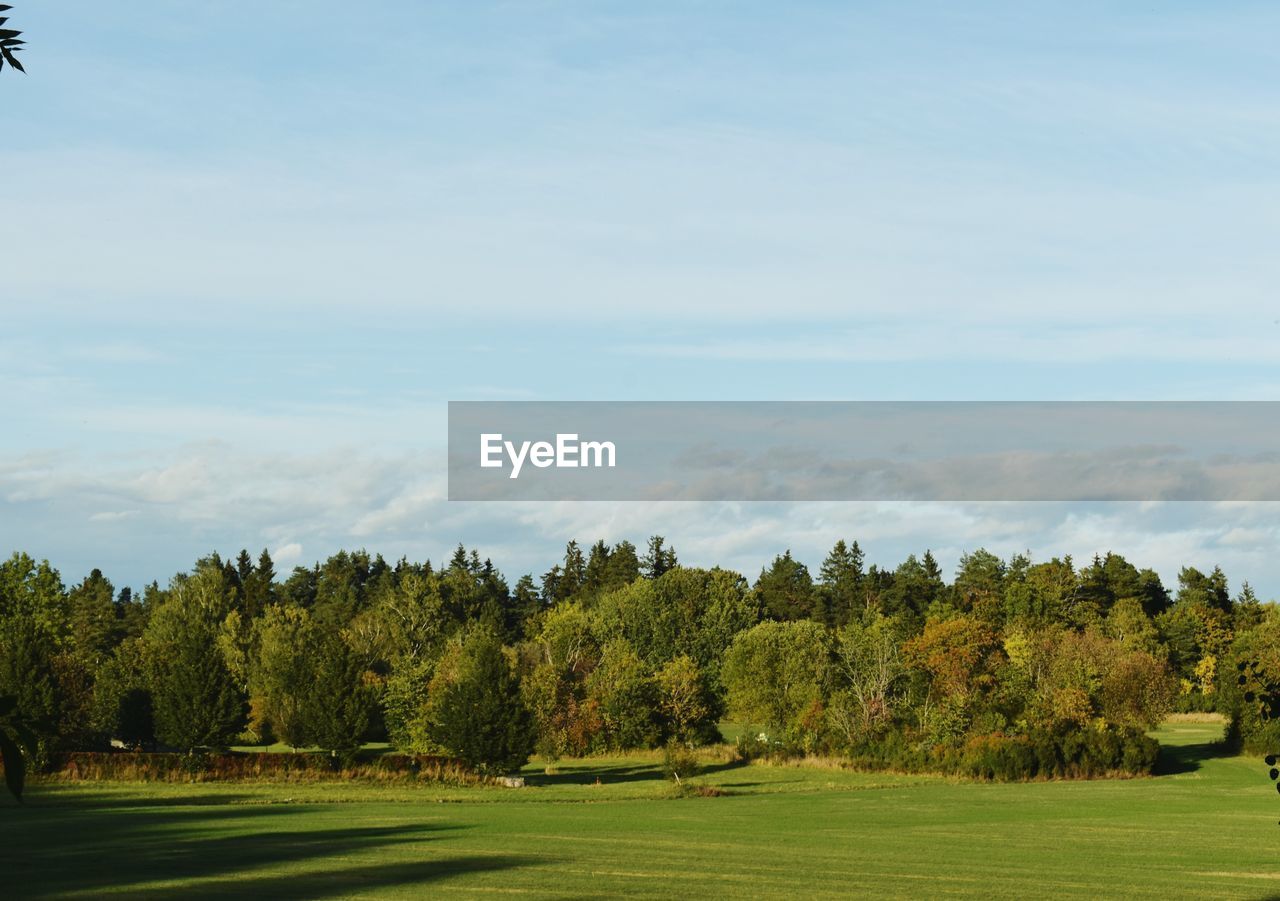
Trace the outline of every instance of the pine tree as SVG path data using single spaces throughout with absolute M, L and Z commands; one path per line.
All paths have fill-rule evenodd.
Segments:
M 433 686 L 437 694 L 431 705 L 433 714 L 428 727 L 430 739 L 480 772 L 507 773 L 517 769 L 525 763 L 532 752 L 534 741 L 532 717 L 521 696 L 519 678 L 509 663 L 498 640 L 488 632 L 476 632 L 464 641 L 456 669 L 445 685 Z
M 678 565 L 675 548 L 664 547 L 664 537 L 659 535 L 654 535 L 649 539 L 647 552 L 641 563 L 641 569 L 646 578 L 656 579 Z
M 612 590 L 630 585 L 640 576 L 640 564 L 635 547 L 630 541 L 622 540 L 614 547 L 610 555 L 606 578 L 607 590 Z
M 252 619 L 256 619 L 261 616 L 268 606 L 274 603 L 276 599 L 274 580 L 274 565 L 268 551 L 264 548 L 260 555 L 256 566 L 252 568 L 244 586 L 244 608 L 246 615 Z
M 157 737 L 166 743 L 185 750 L 227 747 L 243 726 L 247 710 L 244 698 L 218 646 L 219 628 L 232 610 L 232 598 L 222 565 L 214 560 L 201 561 L 193 575 L 175 579 L 168 599 L 151 616 L 145 637 L 152 654 L 151 684 Z
M 766 615 L 772 619 L 786 621 L 807 619 L 812 617 L 815 611 L 815 593 L 811 577 L 806 566 L 792 558 L 790 549 L 776 557 L 770 567 L 762 570 L 754 588 Z
M 100 570 L 95 568 L 81 584 L 72 588 L 69 595 L 71 637 L 78 655 L 88 666 L 95 667 L 105 658 L 122 637 L 117 607 L 114 601 L 114 589 L 110 581 L 106 579 Z
M 522 637 L 527 636 L 527 626 L 542 608 L 543 604 L 536 585 L 531 574 L 525 574 L 520 577 L 512 593 L 511 605 L 517 622 L 517 634 Z
M 583 554 L 576 540 L 571 540 L 566 547 L 559 590 L 561 598 L 567 600 L 572 599 L 584 589 L 586 578 L 586 562 Z
M 586 564 L 583 585 L 583 594 L 589 598 L 595 598 L 610 588 L 609 582 L 611 555 L 611 549 L 605 541 L 599 539 L 590 549 Z
M 822 619 L 830 625 L 843 625 L 852 620 L 860 609 L 864 577 L 863 567 L 864 555 L 856 540 L 850 545 L 839 539 L 821 566 L 819 575 L 820 589 L 819 593 L 826 616 Z
M 311 743 L 336 756 L 353 754 L 360 746 L 363 737 L 369 726 L 372 703 L 371 690 L 363 683 L 363 670 L 356 656 L 339 635 L 328 633 L 309 648 L 308 661 L 311 677 L 305 690 L 302 714 L 306 731 Z
M 199 748 L 227 748 L 243 726 L 246 712 L 245 702 L 217 648 L 214 631 L 205 623 L 195 617 L 177 622 L 161 655 L 161 659 L 153 678 L 153 699 L 156 734 L 163 742 L 189 752 Z

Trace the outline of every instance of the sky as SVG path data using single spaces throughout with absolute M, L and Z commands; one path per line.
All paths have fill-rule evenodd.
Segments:
M 69 584 L 97 565 L 119 585 L 163 581 L 209 551 L 272 550 L 282 571 L 347 547 L 437 561 L 462 540 L 509 574 L 546 571 L 569 540 L 669 538 L 685 563 L 730 565 L 750 575 L 787 547 L 815 568 L 836 538 L 856 539 L 883 566 L 930 547 L 946 569 L 969 550 L 1083 558 L 1113 550 L 1173 581 L 1180 565 L 1220 566 L 1268 596 L 1280 596 L 1280 510 L 1274 504 L 606 503 L 515 504 L 447 502 L 444 451 L 447 400 L 1280 400 L 1280 254 L 1274 253 L 1280 217 L 1280 8 L 1268 3 L 877 3 L 273 2 L 253 5 L 147 0 L 118 4 L 14 0 L 9 26 L 24 30 L 26 75 L 0 71 L 0 552 L 20 549 L 58 565 Z

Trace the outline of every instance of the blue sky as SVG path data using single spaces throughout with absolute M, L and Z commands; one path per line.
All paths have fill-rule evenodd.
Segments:
M 333 3 L 16 2 L 11 24 L 26 31 L 28 76 L 0 71 L 0 159 L 7 181 L 0 224 L 0 546 L 49 557 L 72 581 L 97 564 L 120 584 L 165 577 L 211 549 L 272 548 L 286 567 L 350 546 L 437 560 L 459 539 L 478 546 L 509 573 L 544 570 L 568 538 L 669 536 L 688 562 L 733 564 L 750 573 L 787 546 L 814 565 L 836 537 L 859 538 L 881 564 L 931 546 L 948 567 L 968 548 L 1085 556 L 1112 548 L 1172 578 L 1179 562 L 1223 567 L 1269 594 L 1280 593 L 1279 517 L 1271 505 L 467 505 L 444 501 L 444 403 L 450 399 L 1280 399 L 1280 257 L 1274 251 L 1280 216 L 1280 59 L 1273 47 L 1280 11 L 1272 4 L 936 3 Z

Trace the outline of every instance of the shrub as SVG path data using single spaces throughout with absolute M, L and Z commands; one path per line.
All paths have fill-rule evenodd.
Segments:
M 700 761 L 695 751 L 687 746 L 676 742 L 671 742 L 665 747 L 662 764 L 662 771 L 666 779 L 679 783 L 696 775 L 700 768 Z
M 973 736 L 966 743 L 959 761 L 959 769 L 961 774 L 976 778 L 1005 781 L 1012 781 L 1028 779 L 1034 776 L 1037 770 L 1037 758 L 1029 740 L 1024 736 L 1010 736 L 998 733 Z
M 468 769 L 461 761 L 439 756 L 390 754 L 359 760 L 349 760 L 336 769 L 330 756 L 312 753 L 252 753 L 198 754 L 120 752 L 62 752 L 53 754 L 50 770 L 51 778 L 73 781 L 135 781 L 158 782 L 255 781 L 299 782 L 356 779 L 376 781 L 423 781 L 471 784 L 489 782 Z

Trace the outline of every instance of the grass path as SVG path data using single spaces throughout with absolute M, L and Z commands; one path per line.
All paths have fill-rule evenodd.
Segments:
M 1280 803 L 1259 760 L 1213 756 L 1214 724 L 1176 722 L 1161 729 L 1166 773 L 1149 779 L 1018 784 L 982 784 L 793 767 L 745 766 L 716 768 L 698 780 L 732 793 L 724 797 L 670 799 L 651 756 L 572 761 L 551 777 L 531 768 L 528 789 L 450 789 L 341 784 L 36 785 L 23 809 L 6 802 L 0 810 L 0 860 L 5 861 L 3 897 L 101 897 L 111 889 L 128 898 L 243 896 L 279 898 L 506 896 L 585 898 L 638 894 L 654 897 L 1115 897 L 1280 898 Z

